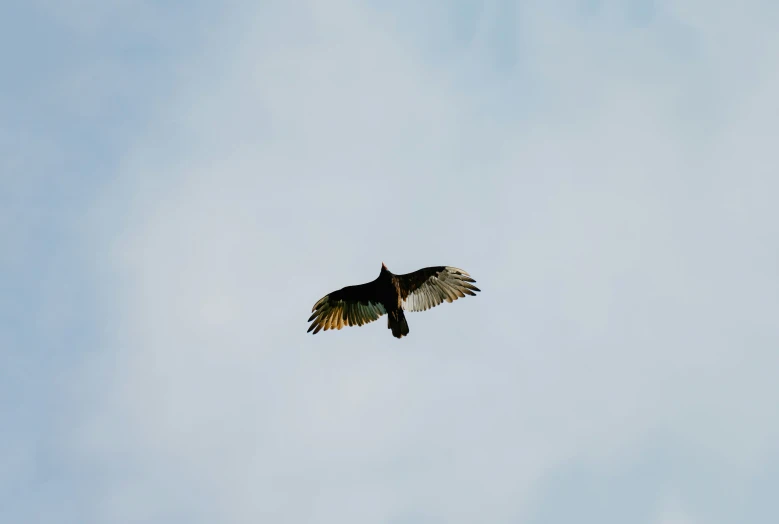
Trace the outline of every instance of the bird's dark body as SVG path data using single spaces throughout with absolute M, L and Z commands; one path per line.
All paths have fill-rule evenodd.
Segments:
M 382 264 L 381 272 L 375 280 L 362 285 L 348 286 L 328 294 L 316 303 L 309 321 L 314 321 L 308 329 L 316 334 L 320 329 L 340 329 L 345 325 L 360 325 L 377 319 L 385 312 L 388 316 L 388 327 L 396 338 L 401 338 L 410 332 L 403 308 L 413 311 L 424 310 L 439 304 L 444 300 L 450 302 L 467 294 L 473 295 L 480 290 L 471 284 L 474 280 L 463 270 L 446 266 L 429 267 L 415 272 L 403 275 L 395 275 Z

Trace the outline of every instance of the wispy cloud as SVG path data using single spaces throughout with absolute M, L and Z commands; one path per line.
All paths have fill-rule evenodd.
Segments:
M 754 1 L 730 11 L 724 3 L 682 2 L 513 3 L 375 5 L 344 1 L 230 5 L 223 13 L 202 6 L 194 31 L 174 22 L 174 13 L 136 14 L 131 27 L 155 27 L 153 41 L 165 58 L 143 69 L 150 80 L 109 71 L 137 71 L 111 54 L 80 69 L 110 73 L 67 76 L 61 97 L 94 92 L 84 103 L 99 123 L 126 79 L 140 90 L 106 151 L 108 179 L 89 195 L 99 196 L 76 219 L 77 274 L 93 288 L 93 331 L 54 388 L 61 398 L 49 428 L 56 440 L 14 455 L 13 471 L 26 472 L 42 463 L 35 449 L 50 453 L 48 506 L 72 521 L 258 522 L 508 522 L 721 522 L 765 518 L 770 498 L 753 486 L 779 478 L 775 384 L 778 294 L 775 156 L 778 39 L 770 29 L 777 8 Z M 467 268 L 484 293 L 410 318 L 411 336 L 398 343 L 380 322 L 363 328 L 305 336 L 307 311 L 318 298 L 333 289 L 374 279 L 383 260 L 395 273 L 441 263 Z M 119 4 L 75 31 L 93 31 L 126 12 Z M 40 488 L 45 481 L 32 475 L 24 485 Z M 76 158 L 92 154 L 80 143 Z

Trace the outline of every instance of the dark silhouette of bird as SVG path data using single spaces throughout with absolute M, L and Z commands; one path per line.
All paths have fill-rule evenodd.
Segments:
M 312 322 L 307 331 L 317 334 L 320 330 L 339 329 L 345 326 L 359 326 L 376 320 L 388 313 L 388 328 L 397 339 L 409 334 L 409 328 L 403 311 L 424 311 L 440 304 L 444 301 L 451 302 L 466 295 L 474 296 L 481 290 L 471 284 L 475 282 L 465 270 L 447 266 L 427 267 L 411 273 L 396 276 L 382 263 L 381 273 L 374 281 L 359 285 L 344 287 L 325 296 L 315 303 L 308 322 Z

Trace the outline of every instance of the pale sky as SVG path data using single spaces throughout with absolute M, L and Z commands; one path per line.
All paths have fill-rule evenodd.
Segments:
M 0 13 L 0 523 L 283 523 L 772 524 L 779 521 L 779 269 L 779 4 L 771 0 L 499 1 L 245 1 L 180 3 L 119 0 L 12 0 Z M 306 335 L 311 306 L 330 290 L 375 279 L 383 262 L 397 274 L 432 265 L 460 266 L 475 278 L 482 294 L 408 316 L 410 336 L 393 339 L 384 319 L 360 328 Z

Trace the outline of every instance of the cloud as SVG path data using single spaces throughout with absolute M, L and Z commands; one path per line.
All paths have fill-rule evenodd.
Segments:
M 573 492 L 550 477 L 580 472 L 575 487 L 596 479 L 606 493 L 620 482 L 636 500 L 634 520 L 671 519 L 662 510 L 675 492 L 664 484 L 678 452 L 694 449 L 726 487 L 743 490 L 775 454 L 779 424 L 768 416 L 777 400 L 771 370 L 776 368 L 776 232 L 773 135 L 777 77 L 766 61 L 779 42 L 764 32 L 764 52 L 742 61 L 751 45 L 737 39 L 727 50 L 719 36 L 744 34 L 757 21 L 745 6 L 727 26 L 698 3 L 658 4 L 638 22 L 613 2 L 585 14 L 575 3 L 508 5 L 486 2 L 476 22 L 404 4 L 393 11 L 347 1 L 233 5 L 201 41 L 202 52 L 176 62 L 175 86 L 153 100 L 158 112 L 129 136 L 113 183 L 89 211 L 91 248 L 101 255 L 92 268 L 100 296 L 100 344 L 67 390 L 62 449 L 68 464 L 78 464 L 81 490 L 71 510 L 85 521 L 463 522 L 532 520 L 547 509 L 574 499 Z M 466 268 L 485 292 L 410 318 L 411 336 L 398 344 L 382 323 L 313 337 L 305 334 L 308 307 L 328 291 L 375 278 L 382 260 L 396 273 L 442 263 Z M 653 444 L 673 452 L 657 453 L 656 494 L 643 492 L 641 461 Z M 682 489 L 679 507 L 717 522 L 714 505 Z M 693 460 L 678 475 L 699 471 Z M 615 482 L 608 471 L 627 471 Z M 743 510 L 725 499 L 734 515 Z

